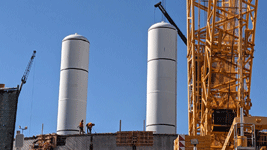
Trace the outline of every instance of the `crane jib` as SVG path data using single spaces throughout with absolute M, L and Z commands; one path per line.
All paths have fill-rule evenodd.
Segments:
M 30 60 L 27 66 L 23 75 L 21 79 L 21 83 L 19 89 L 19 94 L 22 88 L 23 84 L 25 84 L 27 80 L 31 67 L 36 53 L 36 51 L 34 50 Z
M 168 20 L 177 30 L 178 34 L 182 40 L 185 44 L 186 46 L 187 44 L 187 39 L 184 35 L 180 30 L 176 24 L 174 22 L 167 12 L 161 4 L 161 2 L 158 3 L 153 6 L 158 7 L 159 7 L 159 8 L 162 12 L 164 15 Z

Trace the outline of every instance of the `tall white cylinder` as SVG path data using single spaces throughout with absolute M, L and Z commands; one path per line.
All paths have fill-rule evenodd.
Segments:
M 147 99 L 146 122 L 146 131 L 154 131 L 158 134 L 176 134 L 176 122 L 177 114 L 176 107 L 177 89 L 176 91 L 177 83 L 177 30 L 173 26 L 168 23 L 162 22 L 153 25 L 149 28 L 148 33 L 148 51 L 147 74 Z
M 73 34 L 68 36 L 64 38 L 62 42 L 61 61 L 60 81 L 59 92 L 58 111 L 57 130 L 57 134 L 61 135 L 74 134 L 80 133 L 77 127 L 82 119 L 86 122 L 86 117 L 87 95 L 88 74 L 89 56 L 89 42 L 86 38 L 82 36 L 77 34 Z

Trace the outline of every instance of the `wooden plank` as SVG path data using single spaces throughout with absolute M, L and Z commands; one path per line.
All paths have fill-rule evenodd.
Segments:
M 117 137 L 116 142 L 117 146 L 130 146 L 134 145 L 139 146 L 153 146 L 153 132 L 149 131 L 124 131 L 122 132 L 117 132 Z

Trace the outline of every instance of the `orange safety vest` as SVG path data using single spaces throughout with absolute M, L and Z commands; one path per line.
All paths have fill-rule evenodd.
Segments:
M 83 127 L 83 124 L 84 123 L 80 122 L 79 127 Z

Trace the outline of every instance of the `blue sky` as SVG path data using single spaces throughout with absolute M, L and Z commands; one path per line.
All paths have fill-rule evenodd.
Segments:
M 0 82 L 5 83 L 7 87 L 17 87 L 34 49 L 37 51 L 36 57 L 26 84 L 24 85 L 19 98 L 16 123 L 16 131 L 19 125 L 28 126 L 28 130 L 24 131 L 25 137 L 40 134 L 42 123 L 44 123 L 44 134 L 56 132 L 61 52 L 61 42 L 66 35 L 77 33 L 86 37 L 90 42 L 89 71 L 87 108 L 87 122 L 93 122 L 97 125 L 93 128 L 97 133 L 108 132 L 115 132 L 119 130 L 119 120 L 122 120 L 122 131 L 143 130 L 143 121 L 146 115 L 147 42 L 147 30 L 154 23 L 161 21 L 162 17 L 161 13 L 158 9 L 154 9 L 154 5 L 160 0 L 99 0 L 95 1 L 89 0 L 42 1 L 38 0 L 18 1 L 0 1 L 0 74 Z M 266 77 L 267 53 L 266 35 L 267 13 L 266 9 L 267 1 L 259 1 L 256 35 L 255 57 L 253 65 L 251 97 L 253 105 L 250 114 L 257 116 L 267 116 L 267 81 Z M 187 133 L 187 71 L 186 48 L 179 37 L 178 41 L 177 105 L 177 133 L 182 134 Z M 169 0 L 165 2 L 167 11 L 186 36 L 186 0 Z

